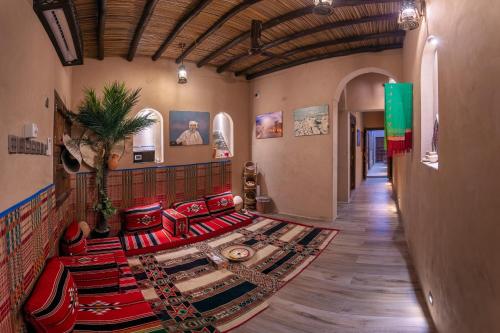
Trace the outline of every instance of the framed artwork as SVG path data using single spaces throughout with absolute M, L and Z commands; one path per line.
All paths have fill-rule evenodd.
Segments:
M 209 145 L 210 112 L 180 111 L 170 111 L 169 116 L 169 136 L 170 146 L 180 146 L 203 145 Z
M 258 139 L 275 138 L 283 136 L 283 115 L 282 111 L 278 111 L 280 112 L 275 112 L 258 115 L 256 117 L 256 138 Z
M 357 129 L 357 146 L 359 147 L 361 144 L 361 134 L 360 129 Z
M 329 130 L 329 114 L 328 105 L 323 105 L 321 106 L 315 106 L 303 108 L 298 109 L 294 111 L 294 132 L 296 137 L 302 136 L 323 135 L 328 134 Z

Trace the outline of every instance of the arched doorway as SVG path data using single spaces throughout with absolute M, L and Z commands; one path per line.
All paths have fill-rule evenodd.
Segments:
M 333 105 L 333 112 L 337 111 L 338 137 L 333 139 L 337 141 L 337 167 L 334 166 L 334 179 L 336 179 L 337 202 L 346 203 L 350 201 L 351 193 L 361 182 L 364 177 L 364 170 L 368 161 L 365 150 L 365 128 L 379 129 L 383 127 L 384 97 L 384 83 L 396 81 L 399 79 L 395 75 L 386 70 L 374 67 L 368 67 L 354 71 L 341 80 L 337 88 Z M 377 113 L 376 117 L 369 117 L 378 121 L 364 127 L 363 120 L 368 112 L 373 116 Z

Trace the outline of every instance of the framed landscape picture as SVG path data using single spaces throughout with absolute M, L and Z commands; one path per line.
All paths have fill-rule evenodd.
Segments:
M 275 138 L 283 136 L 283 115 L 282 111 L 278 111 L 280 112 L 275 112 L 258 115 L 256 117 L 256 138 L 258 139 Z
M 294 111 L 294 132 L 296 137 L 301 136 L 323 135 L 328 134 L 329 130 L 329 114 L 328 105 L 323 105 L 321 106 L 315 106 L 303 108 L 298 109 Z
M 169 116 L 169 138 L 170 146 L 180 146 L 203 145 L 209 145 L 210 112 L 180 111 L 170 111 Z

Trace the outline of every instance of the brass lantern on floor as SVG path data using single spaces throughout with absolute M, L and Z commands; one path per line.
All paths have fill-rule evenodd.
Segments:
M 333 10 L 333 0 L 314 0 L 314 4 L 315 6 L 313 10 L 313 13 L 319 15 L 328 15 L 332 14 Z

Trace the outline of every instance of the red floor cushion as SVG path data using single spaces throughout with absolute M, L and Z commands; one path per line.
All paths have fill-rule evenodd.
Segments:
M 28 322 L 32 324 L 37 331 L 58 333 L 61 332 L 70 332 L 73 328 L 76 322 L 76 308 L 78 301 L 78 297 L 75 283 L 69 271 L 61 262 L 58 258 L 51 258 L 48 261 L 29 298 L 24 306 L 24 311 Z
M 95 239 L 87 239 L 87 250 L 88 254 L 92 254 L 121 252 L 123 250 L 119 237 L 107 237 L 109 238 Z
M 62 246 L 61 248 L 64 255 L 81 255 L 87 253 L 87 244 L 86 239 L 80 227 L 77 222 L 72 222 L 67 228 L 64 233 L 62 239 Z
M 161 213 L 162 207 L 160 202 L 158 202 L 153 204 L 141 206 L 137 206 L 129 208 L 123 211 L 124 221 L 124 228 L 126 232 L 136 232 L 140 231 L 158 229 L 162 228 L 162 222 Z
M 64 257 L 60 258 L 61 262 L 68 268 L 77 286 L 79 294 L 115 293 L 119 291 L 119 281 L 120 273 L 117 261 L 113 252 L 108 254 L 102 254 L 82 256 Z
M 174 236 L 180 236 L 186 234 L 189 230 L 189 226 L 187 217 L 174 209 L 168 209 L 162 211 L 163 228 L 168 231 Z
M 203 222 L 196 223 L 189 226 L 189 232 L 181 236 L 174 236 L 169 232 L 165 230 L 160 230 L 149 232 L 122 235 L 122 241 L 127 256 L 149 253 L 172 248 L 200 241 L 214 237 L 226 232 L 239 228 L 252 223 L 254 216 L 235 212 L 230 214 L 226 215 Z
M 218 194 L 205 196 L 208 208 L 212 217 L 216 217 L 230 213 L 235 212 L 235 207 L 232 192 L 226 192 Z
M 200 199 L 196 200 L 186 201 L 174 203 L 172 207 L 178 212 L 182 214 L 187 217 L 190 225 L 197 223 L 206 221 L 211 219 L 211 216 L 209 212 L 208 208 L 204 199 Z
M 78 310 L 74 332 L 142 332 L 164 332 L 161 322 L 153 312 L 149 304 L 145 302 L 140 291 L 125 293 L 114 295 L 85 295 L 80 297 Z

